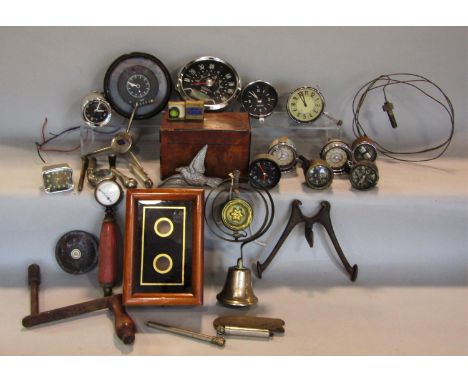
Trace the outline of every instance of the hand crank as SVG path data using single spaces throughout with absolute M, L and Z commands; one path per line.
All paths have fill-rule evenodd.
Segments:
M 118 294 L 85 302 L 67 306 L 49 311 L 39 312 L 38 291 L 38 286 L 40 282 L 40 267 L 34 264 L 29 266 L 28 271 L 28 280 L 31 290 L 31 314 L 23 318 L 22 322 L 23 326 L 27 328 L 59 320 L 77 316 L 83 314 L 105 309 L 107 308 L 112 311 L 115 317 L 115 331 L 118 337 L 126 344 L 133 344 L 135 337 L 135 326 L 133 320 L 126 313 L 122 305 L 122 295 Z
M 355 281 L 358 273 L 358 267 L 355 263 L 352 267 L 347 260 L 341 248 L 334 232 L 330 216 L 330 203 L 327 201 L 321 201 L 321 208 L 318 213 L 311 217 L 304 216 L 300 208 L 302 203 L 299 199 L 292 202 L 292 208 L 289 220 L 283 232 L 274 248 L 267 258 L 263 263 L 257 262 L 257 269 L 258 277 L 261 278 L 263 273 L 276 255 L 295 226 L 300 223 L 305 223 L 305 237 L 310 247 L 312 248 L 314 243 L 313 230 L 313 225 L 317 223 L 321 224 L 326 230 L 341 261 L 350 277 L 350 281 Z

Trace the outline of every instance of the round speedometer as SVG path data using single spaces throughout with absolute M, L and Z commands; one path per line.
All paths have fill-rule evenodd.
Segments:
M 241 80 L 234 68 L 228 63 L 216 57 L 201 57 L 186 64 L 179 72 L 176 88 L 183 99 L 188 100 L 192 99 L 204 101 L 205 110 L 219 110 L 223 109 L 236 99 L 241 90 Z
M 134 109 L 138 105 L 134 118 L 137 119 L 144 119 L 152 117 L 161 111 L 166 105 L 170 96 L 172 84 L 168 70 L 160 60 L 153 56 L 148 54 L 135 52 L 121 56 L 112 63 L 106 73 L 104 81 L 104 89 L 106 97 L 110 104 L 118 113 L 129 119 Z

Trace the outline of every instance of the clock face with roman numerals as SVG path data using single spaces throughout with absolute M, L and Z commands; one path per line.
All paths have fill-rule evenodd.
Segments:
M 294 90 L 290 95 L 287 102 L 287 110 L 291 118 L 300 123 L 308 123 L 313 121 L 320 117 L 324 109 L 325 102 L 323 97 L 317 89 L 307 86 Z
M 186 64 L 179 73 L 178 78 L 177 89 L 183 99 L 188 100 L 204 100 L 205 109 L 210 110 L 219 110 L 223 109 L 236 99 L 241 89 L 241 81 L 235 69 L 228 63 L 216 57 L 201 57 Z

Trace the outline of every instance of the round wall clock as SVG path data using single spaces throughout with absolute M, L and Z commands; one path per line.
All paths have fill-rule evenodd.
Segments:
M 231 102 L 235 101 L 241 90 L 241 80 L 234 68 L 230 64 L 223 60 L 215 57 L 205 56 L 194 60 L 186 64 L 179 72 L 176 88 L 180 95 L 185 100 L 202 100 L 206 110 L 220 110 L 226 108 Z
M 297 122 L 302 123 L 309 123 L 319 118 L 324 111 L 325 103 L 324 99 L 320 92 L 315 88 L 308 86 L 303 86 L 293 91 L 289 96 L 287 102 L 287 111 L 290 117 Z
M 134 117 L 136 119 L 144 119 L 152 117 L 160 112 L 166 105 L 170 96 L 172 84 L 168 70 L 161 61 L 151 55 L 144 53 L 135 52 L 121 56 L 112 63 L 106 73 L 104 81 L 104 89 L 106 97 L 114 110 L 121 115 L 129 119 L 132 114 L 133 110 L 137 107 Z

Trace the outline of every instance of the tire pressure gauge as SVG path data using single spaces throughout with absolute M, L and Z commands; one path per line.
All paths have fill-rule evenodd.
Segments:
M 269 148 L 268 153 L 274 157 L 279 165 L 282 172 L 287 172 L 292 171 L 295 167 L 297 160 L 297 156 L 298 156 L 296 148 L 293 142 L 286 136 L 283 136 L 276 139 L 271 143 Z
M 264 81 L 259 80 L 252 82 L 245 86 L 240 95 L 240 100 L 243 107 L 251 117 L 260 119 L 261 121 L 266 117 L 272 114 L 275 107 L 276 107 L 278 100 L 278 95 L 276 90 L 272 85 Z
M 279 165 L 276 160 L 272 155 L 268 154 L 261 154 L 256 156 L 249 166 L 249 181 L 254 185 L 258 185 L 263 187 L 266 189 L 270 189 L 276 186 L 279 182 L 281 178 L 281 170 Z
M 98 203 L 107 208 L 115 207 L 120 201 L 122 197 L 123 193 L 121 188 L 115 181 L 111 180 L 104 180 L 96 185 L 95 194 L 95 198 Z
M 325 106 L 325 102 L 321 93 L 315 88 L 308 86 L 303 86 L 293 91 L 288 98 L 286 108 L 290 117 L 297 122 L 302 123 L 309 123 L 319 118 L 323 113 Z
M 220 110 L 226 108 L 231 102 L 235 101 L 241 90 L 241 79 L 233 67 L 225 61 L 219 58 L 206 56 L 194 60 L 186 64 L 179 72 L 176 88 L 180 95 L 185 100 L 202 100 L 206 110 Z
M 349 145 L 341 140 L 337 139 L 333 139 L 328 141 L 326 145 L 321 150 L 320 156 L 332 169 L 335 174 L 341 174 L 349 170 L 350 163 L 352 162 L 352 153 Z
M 82 116 L 86 124 L 87 125 L 94 128 L 106 126 L 110 122 L 112 115 L 112 110 L 110 105 L 107 101 L 102 93 L 98 92 L 92 92 L 85 97 L 82 102 Z
M 351 167 L 350 172 L 350 180 L 352 187 L 358 190 L 368 190 L 375 187 L 377 185 L 379 178 L 379 174 L 378 169 L 375 163 L 370 161 L 363 160 L 356 163 Z
M 353 155 L 354 161 L 366 160 L 371 161 L 375 161 L 377 158 L 377 149 L 375 144 L 373 140 L 372 140 L 366 136 L 363 136 L 358 138 L 352 143 L 351 147 Z
M 319 159 L 315 160 L 309 160 L 302 156 L 299 157 L 302 162 L 302 168 L 304 172 L 305 181 L 308 186 L 313 189 L 320 190 L 328 188 L 332 183 L 334 176 L 332 168 L 324 161 Z
M 155 57 L 145 53 L 139 53 L 135 52 L 121 56 L 112 63 L 106 73 L 104 81 L 104 89 L 106 97 L 113 109 L 126 118 L 130 118 L 137 104 L 138 108 L 134 115 L 134 119 L 146 119 L 152 117 L 161 111 L 166 105 L 169 99 L 172 88 L 172 84 L 169 72 L 162 62 Z

